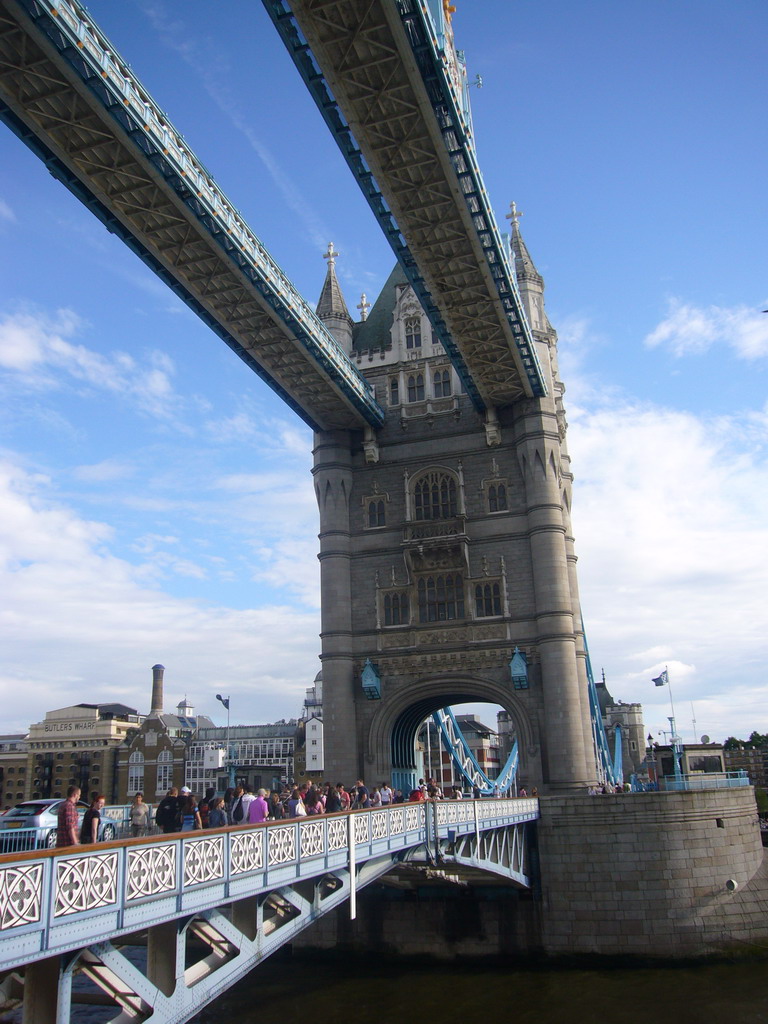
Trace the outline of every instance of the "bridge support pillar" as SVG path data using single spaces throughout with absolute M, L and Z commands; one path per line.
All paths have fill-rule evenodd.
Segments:
M 233 926 L 251 941 L 255 939 L 263 922 L 263 911 L 260 906 L 258 897 L 254 896 L 242 899 L 233 904 L 231 910 L 231 917 Z
M 177 982 L 177 965 L 179 961 L 178 945 L 181 940 L 177 921 L 170 921 L 153 926 L 147 930 L 147 978 L 166 996 L 173 995 Z M 184 961 L 182 953 L 180 971 L 184 971 Z
M 61 958 L 57 956 L 40 960 L 27 966 L 25 972 L 22 1024 L 66 1024 L 69 1019 L 69 1006 L 65 1017 L 59 1020 L 58 1008 L 59 1002 L 59 984 L 61 969 Z

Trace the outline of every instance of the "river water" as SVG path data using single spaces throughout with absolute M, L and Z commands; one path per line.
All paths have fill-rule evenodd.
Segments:
M 326 957 L 312 961 L 303 952 L 299 960 L 283 954 L 273 957 L 194 1018 L 195 1024 L 433 1024 L 567 1024 L 686 1024 L 768 1024 L 768 961 L 761 962 L 630 968 L 601 966 L 595 969 L 551 967 L 522 968 L 436 966 Z

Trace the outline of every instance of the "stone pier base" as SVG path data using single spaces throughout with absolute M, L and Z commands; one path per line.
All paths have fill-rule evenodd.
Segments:
M 391 888 L 380 884 L 359 894 L 357 921 L 350 921 L 347 906 L 326 916 L 299 938 L 299 947 L 442 959 L 586 956 L 680 959 L 726 954 L 768 954 L 768 865 L 764 861 L 752 788 L 713 791 L 592 797 L 582 794 L 541 797 L 541 818 L 536 830 L 539 874 L 534 891 L 519 891 L 488 875 L 489 885 L 441 886 L 415 877 L 408 887 Z
M 723 790 L 591 797 L 584 795 L 542 798 L 538 833 L 541 870 L 541 899 L 542 947 L 548 954 L 589 953 L 676 958 L 727 952 L 768 943 L 768 885 L 752 787 Z

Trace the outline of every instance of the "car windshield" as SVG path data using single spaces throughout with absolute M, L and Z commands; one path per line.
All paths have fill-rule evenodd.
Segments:
M 8 811 L 4 817 L 6 819 L 24 819 L 32 817 L 53 809 L 57 805 L 47 804 L 21 804 Z

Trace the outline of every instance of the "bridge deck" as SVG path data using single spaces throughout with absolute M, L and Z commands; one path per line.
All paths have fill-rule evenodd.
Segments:
M 127 934 L 149 926 L 350 868 L 381 858 L 393 860 L 422 845 L 433 849 L 451 833 L 454 840 L 537 819 L 538 801 L 530 798 L 413 804 L 259 825 L 120 841 L 92 847 L 42 851 L 0 857 L 0 970 Z M 521 860 L 511 870 L 519 884 L 528 884 Z

